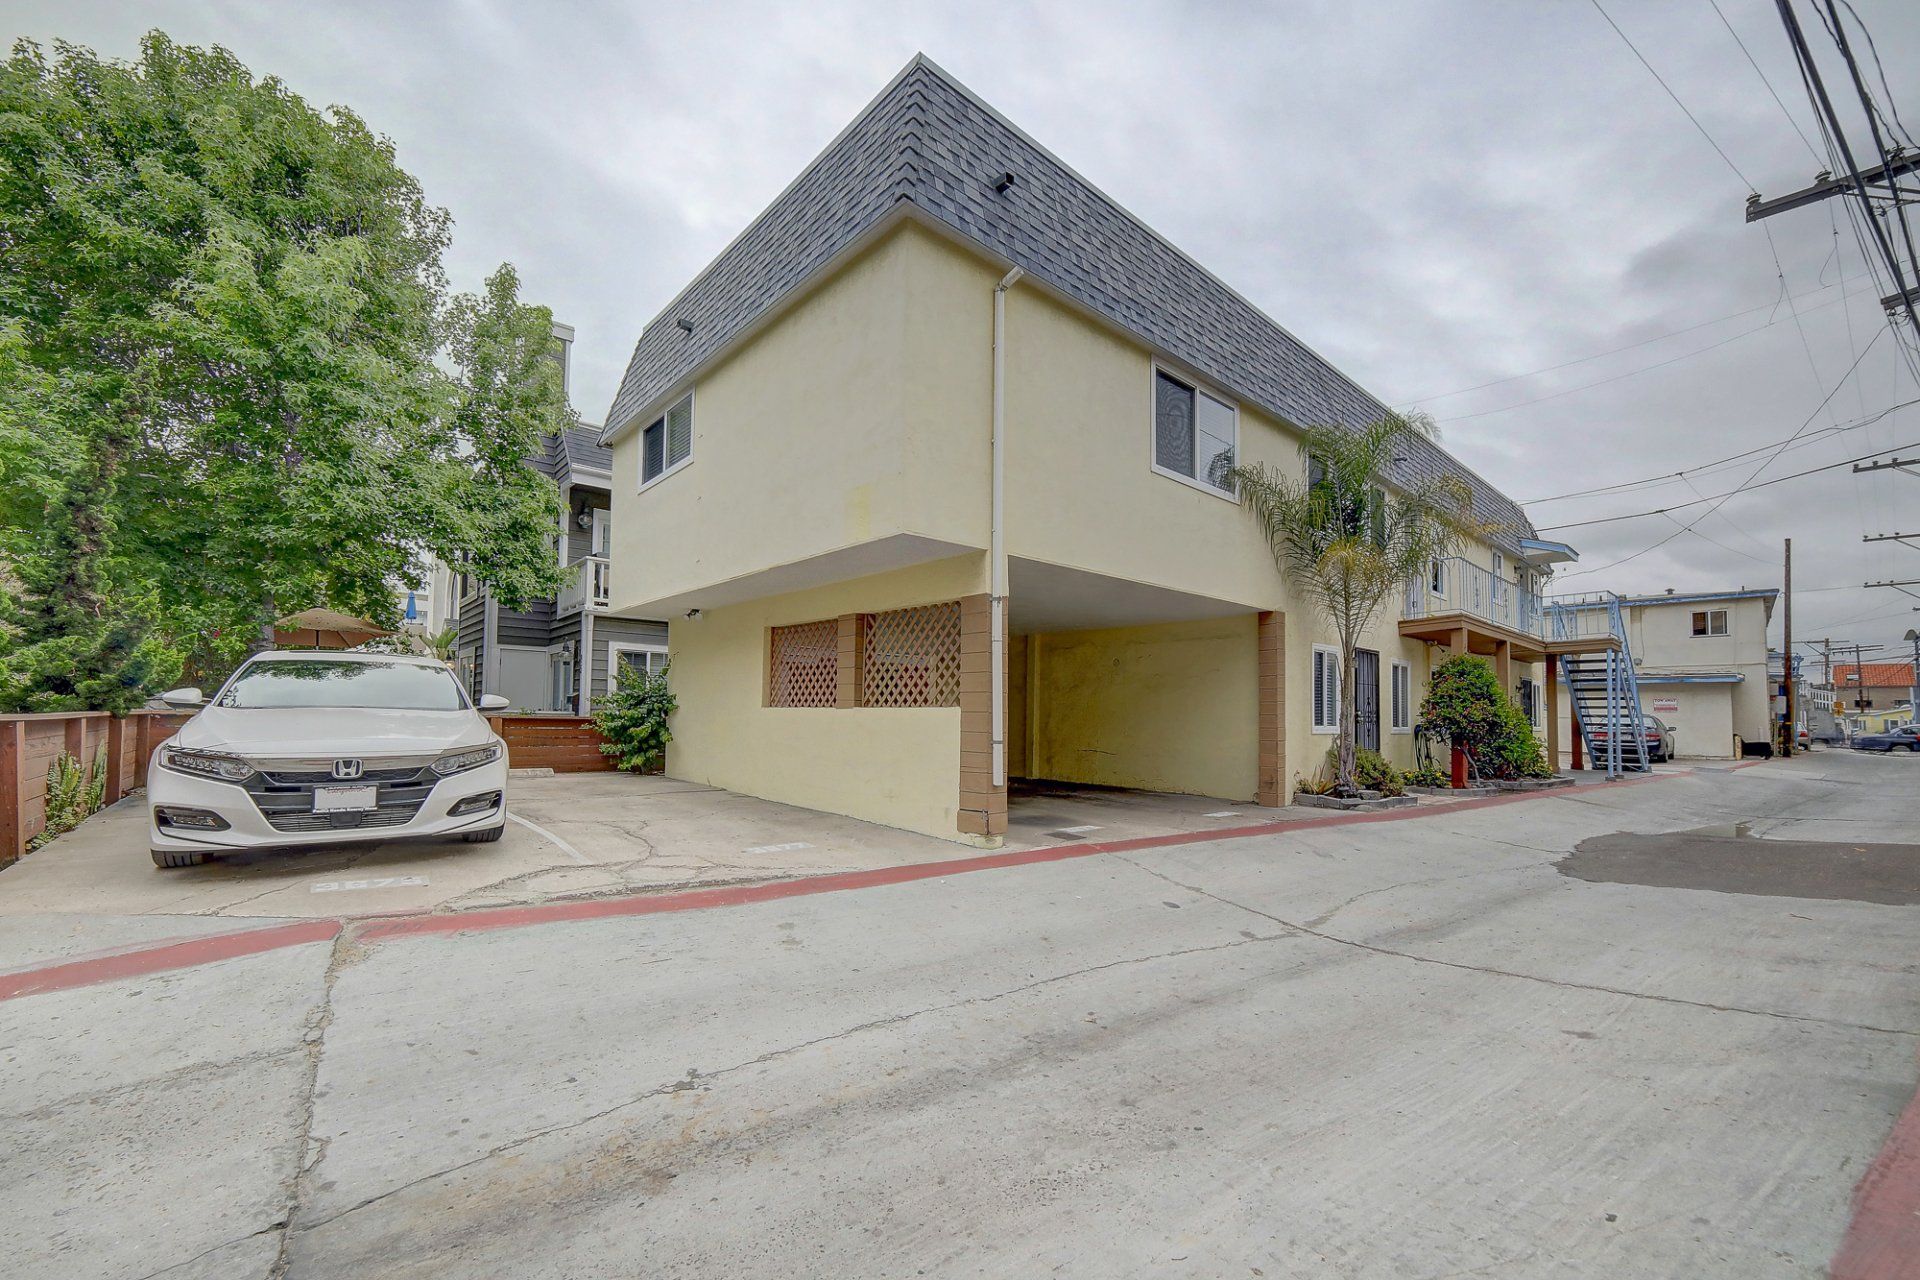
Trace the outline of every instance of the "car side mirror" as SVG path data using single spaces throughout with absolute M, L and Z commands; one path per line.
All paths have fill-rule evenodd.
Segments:
M 508 708 L 511 704 L 507 697 L 497 694 L 485 694 L 479 699 L 478 706 L 481 711 L 498 711 Z
M 161 701 L 169 706 L 182 709 L 197 708 L 204 706 L 206 702 L 202 690 L 196 687 L 184 687 L 167 691 L 159 695 Z

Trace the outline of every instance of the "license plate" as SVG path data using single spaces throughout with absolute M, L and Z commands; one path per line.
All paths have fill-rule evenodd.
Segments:
M 316 787 L 313 796 L 313 811 L 317 813 L 334 812 L 362 812 L 377 809 L 378 784 Z

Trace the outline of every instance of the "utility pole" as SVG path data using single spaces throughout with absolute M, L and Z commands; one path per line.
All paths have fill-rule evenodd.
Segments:
M 1920 471 L 1908 470 L 1914 468 L 1920 468 L 1920 457 L 1904 459 L 1896 457 L 1890 460 L 1853 465 L 1851 469 L 1853 473 L 1867 473 L 1890 469 L 1902 470 L 1910 474 L 1920 475 Z
M 1895 541 L 1920 540 L 1920 533 L 1891 533 L 1893 534 L 1869 535 L 1863 535 L 1862 543 L 1871 543 L 1887 541 Z
M 1909 282 L 1908 269 L 1916 264 L 1904 263 L 1876 200 L 1890 208 L 1896 217 L 1910 260 L 1915 254 L 1904 206 L 1915 198 L 1911 189 L 1900 186 L 1899 178 L 1920 168 L 1920 155 L 1889 151 L 1875 117 L 1875 108 L 1845 35 L 1845 29 L 1833 0 L 1825 0 L 1828 23 L 1865 109 L 1878 163 L 1862 168 L 1855 157 L 1790 0 L 1776 0 L 1776 5 L 1813 107 L 1846 172 L 1839 175 L 1823 171 L 1812 186 L 1770 201 L 1751 195 L 1745 212 L 1749 222 L 1842 194 L 1852 194 L 1858 201 L 1878 255 L 1895 284 L 1895 292 L 1882 301 L 1890 317 L 1900 314 L 1920 337 L 1920 287 Z
M 1783 585 L 1784 607 L 1783 674 L 1785 713 L 1785 724 L 1782 739 L 1782 755 L 1791 757 L 1796 744 L 1795 685 L 1793 674 L 1792 591 L 1791 560 L 1791 538 L 1784 540 L 1784 581 Z

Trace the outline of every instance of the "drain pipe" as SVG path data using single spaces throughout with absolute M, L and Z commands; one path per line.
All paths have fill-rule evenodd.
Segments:
M 1004 538 L 1004 470 L 1005 444 L 1004 399 L 1005 303 L 1006 292 L 1024 275 L 1023 269 L 1015 265 L 999 282 L 993 295 L 990 563 L 990 727 L 993 786 L 1005 787 L 1007 779 L 1005 684 L 1007 572 Z

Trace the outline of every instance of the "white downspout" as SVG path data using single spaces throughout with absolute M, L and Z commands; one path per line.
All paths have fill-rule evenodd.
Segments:
M 1004 787 L 1007 780 L 1005 683 L 1007 572 L 1004 532 L 1005 425 L 1004 420 L 1005 294 L 1024 274 L 1023 268 L 1013 267 L 996 286 L 993 299 L 991 488 L 990 545 L 990 726 L 993 786 Z

